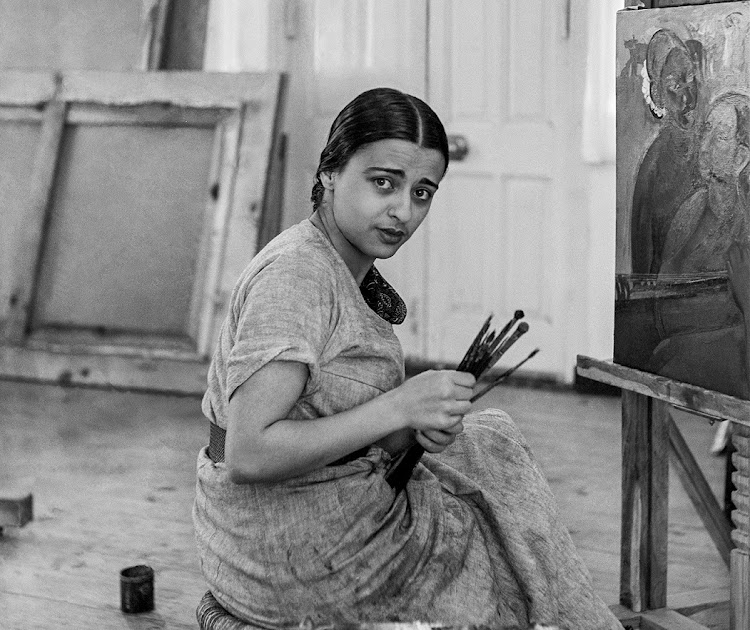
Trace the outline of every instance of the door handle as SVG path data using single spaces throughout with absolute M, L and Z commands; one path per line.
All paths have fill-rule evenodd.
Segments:
M 465 136 L 457 134 L 451 134 L 447 136 L 448 140 L 449 155 L 450 161 L 460 161 L 464 160 L 469 151 L 469 147 L 468 142 Z

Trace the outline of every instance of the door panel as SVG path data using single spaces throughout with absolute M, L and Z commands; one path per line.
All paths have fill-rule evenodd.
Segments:
M 508 354 L 502 365 L 512 365 L 538 345 L 543 350 L 528 369 L 561 375 L 568 369 L 561 326 L 562 294 L 565 275 L 560 265 L 562 232 L 559 228 L 567 212 L 561 198 L 557 158 L 566 139 L 558 122 L 566 114 L 557 97 L 556 70 L 563 63 L 565 43 L 559 31 L 558 3 L 547 0 L 436 0 L 430 3 L 429 97 L 450 133 L 466 137 L 470 150 L 465 160 L 452 163 L 429 216 L 429 359 L 447 362 L 458 361 L 486 316 L 493 312 L 496 326 L 501 327 L 518 308 L 524 310 L 531 330 Z

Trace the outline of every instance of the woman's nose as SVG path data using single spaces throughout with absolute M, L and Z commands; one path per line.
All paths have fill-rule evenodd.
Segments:
M 410 197 L 400 197 L 396 200 L 394 200 L 389 211 L 389 215 L 397 219 L 402 223 L 407 223 L 411 217 L 412 210 Z

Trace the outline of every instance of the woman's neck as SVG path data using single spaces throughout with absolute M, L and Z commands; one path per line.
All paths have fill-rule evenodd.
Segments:
M 347 238 L 339 228 L 331 208 L 321 206 L 311 215 L 310 220 L 323 234 L 329 240 L 349 269 L 359 286 L 374 262 L 374 258 L 365 257 Z

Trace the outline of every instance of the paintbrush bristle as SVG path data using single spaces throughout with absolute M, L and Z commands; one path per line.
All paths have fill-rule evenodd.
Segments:
M 525 322 L 518 322 L 525 315 L 521 309 L 515 311 L 513 316 L 499 333 L 490 329 L 491 315 L 487 319 L 459 364 L 457 370 L 468 372 L 478 379 L 497 362 L 502 355 L 512 346 L 519 337 L 527 332 L 530 326 Z M 512 328 L 518 323 L 514 331 Z

